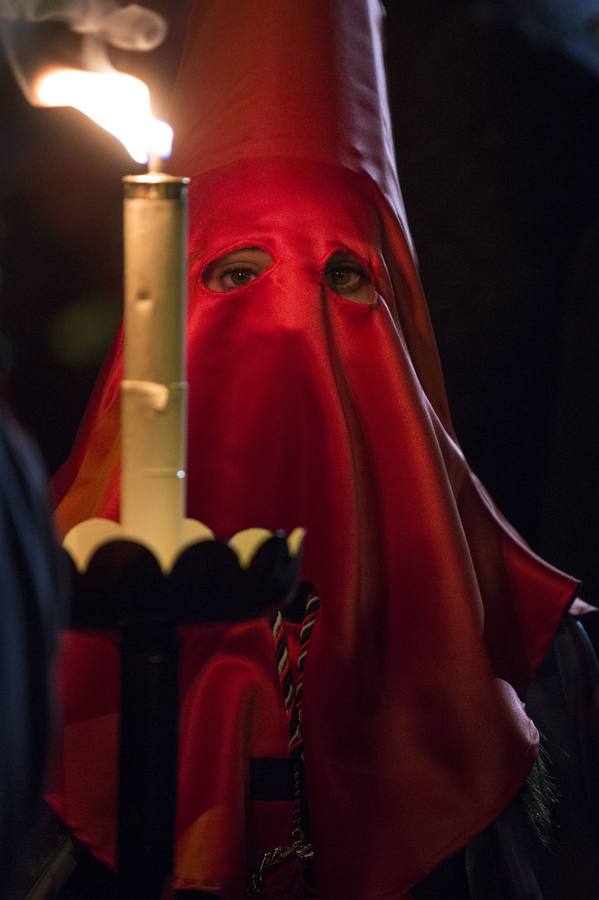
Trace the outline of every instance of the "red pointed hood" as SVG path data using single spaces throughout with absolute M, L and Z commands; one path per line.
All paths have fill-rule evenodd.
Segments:
M 354 171 L 367 173 L 374 180 L 407 230 L 405 215 L 398 182 L 388 108 L 381 31 L 384 12 L 381 3 L 325 0 L 238 2 L 234 0 L 210 0 L 193 4 L 183 57 L 170 104 L 171 119 L 176 123 L 175 153 L 169 168 L 193 176 L 241 159 L 281 158 L 310 160 L 339 165 Z
M 470 470 L 452 432 L 434 339 L 408 240 L 392 152 L 376 0 L 203 0 L 195 4 L 173 102 L 178 143 L 172 170 L 191 175 L 189 357 L 189 513 L 225 535 L 251 525 L 308 529 L 303 575 L 318 585 L 322 604 L 305 675 L 305 740 L 311 820 L 321 894 L 327 900 L 376 900 L 400 894 L 479 831 L 514 797 L 535 759 L 538 736 L 513 690 L 523 688 L 542 658 L 576 583 L 538 559 L 502 518 Z M 58 512 L 65 526 L 94 514 L 118 516 L 118 393 L 120 350 L 118 343 L 100 384 L 78 448 L 62 476 L 70 486 Z M 205 272 L 214 260 L 239 247 L 261 247 L 274 263 L 251 283 L 219 295 L 205 284 Z M 370 304 L 360 305 L 333 292 L 325 277 L 327 260 L 339 249 L 352 253 L 373 285 Z M 211 864 L 199 853 L 194 884 L 202 887 Z M 223 871 L 240 863 L 234 849 Z

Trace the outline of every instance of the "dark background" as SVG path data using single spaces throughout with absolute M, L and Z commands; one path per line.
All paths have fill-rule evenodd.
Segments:
M 585 60 L 563 52 L 557 25 L 540 35 L 520 21 L 512 3 L 421 0 L 412 3 L 388 0 L 387 55 L 392 109 L 400 177 L 441 352 L 455 425 L 468 458 L 503 510 L 539 553 L 584 579 L 586 599 L 599 601 L 599 574 L 594 552 L 599 539 L 599 313 L 596 302 L 599 279 L 599 89 L 592 63 L 596 22 L 591 11 L 576 23 L 588 52 Z M 38 441 L 50 472 L 67 457 L 92 384 L 120 317 L 121 271 L 120 176 L 135 169 L 117 143 L 75 112 L 31 109 L 3 64 L 0 73 L 0 107 L 3 125 L 0 146 L 0 322 L 13 356 L 7 393 L 12 407 Z M 169 46 L 144 61 L 159 85 L 169 80 L 169 54 L 176 45 L 187 0 L 180 0 Z M 176 5 L 156 2 L 146 4 L 172 11 Z

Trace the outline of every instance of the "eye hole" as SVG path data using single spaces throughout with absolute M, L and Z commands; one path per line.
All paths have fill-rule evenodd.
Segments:
M 343 297 L 364 304 L 369 304 L 373 297 L 373 285 L 369 275 L 361 263 L 348 251 L 338 251 L 329 258 L 324 271 L 325 278 L 329 286 L 334 292 Z
M 270 254 L 260 248 L 254 247 L 249 247 L 236 250 L 222 256 L 210 263 L 203 273 L 203 283 L 211 290 L 218 292 L 229 292 L 248 284 L 256 278 L 264 271 L 271 266 L 273 261 Z

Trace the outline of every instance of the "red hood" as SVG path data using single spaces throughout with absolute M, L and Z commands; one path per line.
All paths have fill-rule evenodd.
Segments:
M 324 897 L 363 899 L 397 895 L 484 826 L 508 803 L 526 777 L 536 755 L 537 735 L 510 686 L 522 689 L 543 656 L 576 583 L 538 559 L 502 519 L 468 467 L 452 433 L 425 303 L 401 228 L 369 178 L 335 167 L 273 159 L 242 161 L 193 179 L 191 189 L 189 357 L 189 512 L 224 537 L 251 525 L 290 530 L 298 524 L 308 528 L 303 574 L 320 588 L 321 612 L 310 650 L 305 683 L 305 738 L 312 827 Z M 58 511 L 65 526 L 91 515 L 118 516 L 118 387 L 121 359 L 118 346 L 72 462 L 62 475 L 71 485 Z M 221 295 L 205 288 L 200 274 L 211 260 L 237 247 L 258 246 L 270 252 L 274 265 L 248 285 Z M 368 307 L 337 296 L 322 277 L 326 258 L 340 248 L 353 252 L 371 273 L 377 297 Z

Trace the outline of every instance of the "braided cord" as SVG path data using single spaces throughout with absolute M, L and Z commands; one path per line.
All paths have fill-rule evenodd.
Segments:
M 290 728 L 289 751 L 291 756 L 303 758 L 302 714 L 303 710 L 303 684 L 305 665 L 309 644 L 318 614 L 320 602 L 317 592 L 313 589 L 308 596 L 304 618 L 300 630 L 300 645 L 297 666 L 297 681 L 294 686 L 289 656 L 288 644 L 282 614 L 278 610 L 274 618 L 272 629 L 277 670 L 283 698 L 284 706 L 289 722 Z
M 290 734 L 289 751 L 291 756 L 299 755 L 303 761 L 303 738 L 302 727 L 303 705 L 303 683 L 305 663 L 307 657 L 308 647 L 317 617 L 320 604 L 319 595 L 313 590 L 308 597 L 304 619 L 300 631 L 300 647 L 298 657 L 298 671 L 297 682 L 295 686 L 295 700 L 290 718 Z
M 272 627 L 276 663 L 285 709 L 289 722 L 289 752 L 293 765 L 293 793 L 294 791 L 292 845 L 297 847 L 305 843 L 305 803 L 303 777 L 303 766 L 304 754 L 302 722 L 303 708 L 303 682 L 305 665 L 309 644 L 318 614 L 320 602 L 317 592 L 312 588 L 307 598 L 305 614 L 300 631 L 300 643 L 297 667 L 297 680 L 294 686 L 283 618 L 279 610 L 276 614 Z
M 275 657 L 279 681 L 281 686 L 285 710 L 289 718 L 291 711 L 295 701 L 295 693 L 289 658 L 288 646 L 285 631 L 283 618 L 280 611 L 277 611 L 274 620 L 272 629 L 275 652 Z
M 313 870 L 314 851 L 307 837 L 307 812 L 305 798 L 302 721 L 303 678 L 308 647 L 316 620 L 320 603 L 318 595 L 312 587 L 307 599 L 305 613 L 300 632 L 300 644 L 297 668 L 297 681 L 294 686 L 283 618 L 279 611 L 273 618 L 272 630 L 277 671 L 282 693 L 285 711 L 289 722 L 289 751 L 293 772 L 293 803 L 292 830 L 289 844 L 267 851 L 263 856 L 258 869 L 249 881 L 247 895 L 252 900 L 263 900 L 274 895 L 266 886 L 272 872 L 290 861 L 300 862 L 302 870 L 301 878 L 304 889 L 303 897 L 316 897 Z

